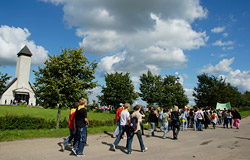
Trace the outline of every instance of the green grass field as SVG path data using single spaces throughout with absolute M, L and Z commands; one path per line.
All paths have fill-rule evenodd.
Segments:
M 0 142 L 3 141 L 23 140 L 24 139 L 42 138 L 61 137 L 66 137 L 70 134 L 68 128 L 62 128 L 60 129 L 51 129 L 29 130 L 8 130 L 0 131 Z M 56 119 L 58 110 L 56 109 L 33 108 L 14 106 L 10 106 L 0 105 L 0 116 L 5 116 L 6 114 L 23 115 L 29 115 L 35 117 L 39 117 L 47 119 L 45 120 L 52 119 Z M 113 119 L 115 118 L 115 114 L 105 113 L 100 113 L 88 112 L 88 119 L 107 120 Z M 115 130 L 116 126 L 101 126 L 103 127 L 89 128 L 88 129 L 88 134 L 94 134 L 106 132 L 112 132 Z M 67 117 L 68 120 L 69 110 L 62 110 L 61 115 L 61 120 L 62 120 Z M 246 117 L 250 115 L 250 110 L 248 111 L 244 111 L 240 112 L 242 118 Z M 150 125 L 145 126 L 145 128 L 150 128 Z
M 53 109 L 35 108 L 35 107 L 33 108 L 16 106 L 8 105 L 0 105 L 0 116 L 5 116 L 6 114 L 21 115 L 29 115 L 33 117 L 38 117 L 43 118 L 47 120 L 55 119 L 56 121 L 58 111 L 57 109 Z M 91 120 L 95 119 L 100 120 L 108 120 L 113 119 L 115 118 L 115 114 L 105 113 L 100 113 L 88 112 L 88 119 Z M 69 110 L 62 110 L 61 113 L 61 119 L 62 121 L 65 117 L 68 121 L 69 114 Z

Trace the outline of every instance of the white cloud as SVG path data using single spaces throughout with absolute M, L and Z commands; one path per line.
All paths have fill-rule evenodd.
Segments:
M 96 87 L 93 89 L 88 91 L 90 92 L 91 92 L 91 93 L 88 98 L 89 98 L 89 104 L 92 104 L 94 99 L 95 101 L 96 99 L 96 103 L 98 103 L 98 98 L 96 97 L 102 94 L 101 92 L 102 88 L 100 87 Z
M 188 106 L 189 105 L 195 105 L 193 94 L 193 89 L 184 88 L 185 92 L 185 95 L 187 95 L 189 102 Z
M 202 67 L 204 68 L 199 71 L 201 72 L 213 74 L 216 74 L 225 72 L 229 72 L 233 69 L 229 66 L 233 63 L 234 60 L 234 57 L 230 59 L 224 59 L 219 62 L 219 63 L 214 66 L 210 64 L 206 66 Z
M 34 41 L 30 41 L 26 39 L 32 34 L 25 28 L 24 29 L 17 27 L 10 27 L 6 25 L 2 25 L 1 27 L 0 25 L 0 64 L 5 65 L 14 65 L 16 64 L 17 54 L 26 44 L 32 53 L 32 65 L 40 65 L 44 63 L 47 58 L 48 52 L 47 50 L 46 50 L 41 46 L 36 45 Z
M 227 82 L 228 82 L 234 86 L 237 86 L 238 87 L 240 91 L 244 92 L 246 91 L 250 91 L 250 71 L 244 71 L 237 70 L 233 71 L 230 71 L 228 75 L 220 75 L 225 78 Z
M 223 37 L 228 37 L 228 33 L 223 33 Z
M 220 40 L 219 40 L 215 42 L 211 45 L 218 46 L 225 46 L 232 45 L 235 43 L 231 41 L 223 42 Z
M 220 33 L 224 31 L 225 29 L 225 27 L 218 27 L 214 28 L 210 31 L 213 33 Z
M 187 0 L 184 2 L 181 0 L 168 1 L 164 0 L 152 1 L 138 0 L 134 1 L 130 0 L 125 1 L 109 0 L 105 0 L 101 1 L 97 0 L 43 0 L 46 2 L 51 2 L 57 5 L 60 4 L 63 6 L 65 22 L 70 26 L 74 26 L 78 27 L 76 35 L 84 39 L 78 44 L 83 47 L 85 52 L 103 57 L 100 61 L 99 65 L 99 69 L 104 72 L 112 72 L 116 71 L 125 72 L 129 72 L 134 75 L 140 74 L 150 69 L 159 73 L 162 68 L 179 68 L 184 67 L 187 60 L 184 50 L 188 50 L 197 49 L 205 44 L 208 39 L 205 32 L 197 32 L 192 29 L 191 24 L 195 19 L 207 18 L 207 10 L 202 7 L 199 0 Z

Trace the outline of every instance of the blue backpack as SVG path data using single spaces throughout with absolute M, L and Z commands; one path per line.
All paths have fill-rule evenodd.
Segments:
M 132 119 L 131 117 L 131 122 L 129 126 L 129 128 L 130 132 L 134 132 L 137 128 L 137 125 L 138 121 L 137 117 L 133 117 Z

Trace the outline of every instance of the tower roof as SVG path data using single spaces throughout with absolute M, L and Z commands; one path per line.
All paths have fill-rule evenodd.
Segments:
M 28 47 L 25 45 L 19 52 L 17 55 L 18 55 L 18 57 L 22 55 L 28 56 L 31 57 L 32 55 L 32 54 Z

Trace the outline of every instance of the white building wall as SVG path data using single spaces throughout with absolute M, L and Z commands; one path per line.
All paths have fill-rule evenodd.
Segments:
M 17 88 L 23 88 L 21 87 L 25 88 L 29 87 L 29 83 L 28 85 L 29 79 L 30 69 L 31 61 L 31 57 L 26 56 L 22 55 L 18 57 L 18 60 L 16 68 L 16 78 L 18 78 L 17 81 Z
M 1 104 L 5 104 L 5 99 L 6 101 L 7 99 L 7 103 L 6 104 L 10 104 L 11 100 L 12 100 L 13 103 L 14 97 L 13 90 L 15 90 L 17 85 L 17 81 L 13 83 L 3 94 L 1 98 Z

